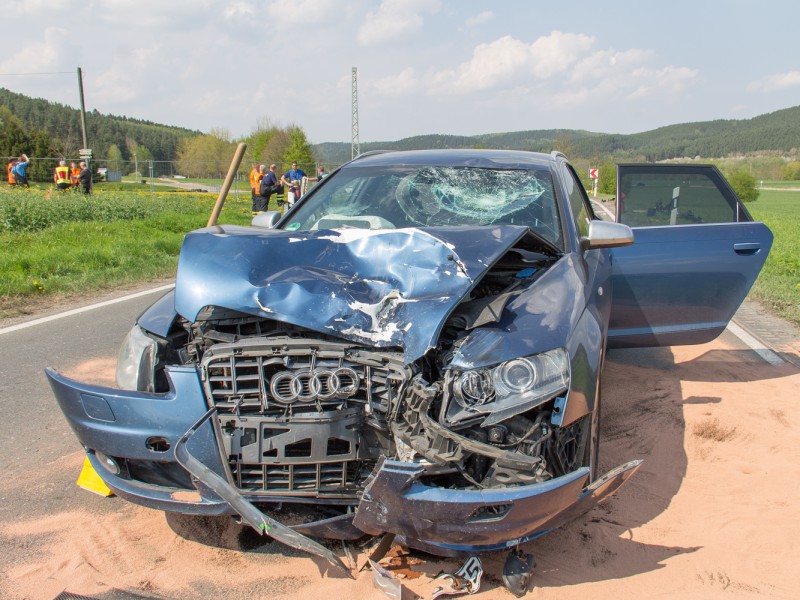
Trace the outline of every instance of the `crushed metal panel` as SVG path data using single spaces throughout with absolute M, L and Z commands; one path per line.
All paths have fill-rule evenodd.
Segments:
M 417 359 L 434 346 L 444 320 L 480 278 L 509 248 L 530 232 L 527 227 L 504 225 L 500 226 L 373 231 L 352 229 L 301 232 L 259 231 L 243 227 L 212 227 L 187 234 L 180 256 L 175 297 L 176 311 L 193 322 L 205 306 L 217 306 L 281 321 L 376 347 L 403 347 L 407 362 Z

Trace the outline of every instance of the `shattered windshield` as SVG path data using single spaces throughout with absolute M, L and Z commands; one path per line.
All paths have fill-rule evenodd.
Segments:
M 455 166 L 354 167 L 343 168 L 317 189 L 282 226 L 288 231 L 350 228 L 387 229 L 413 227 L 473 226 L 500 224 L 526 225 L 555 245 L 561 245 L 561 228 L 551 176 L 548 170 L 518 169 L 495 169 Z

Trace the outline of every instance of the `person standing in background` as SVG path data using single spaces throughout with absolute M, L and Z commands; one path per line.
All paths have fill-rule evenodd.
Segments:
M 54 176 L 54 181 L 56 184 L 57 189 L 63 191 L 69 189 L 71 185 L 69 168 L 66 166 L 66 162 L 60 159 L 59 164 L 55 169 Z
M 295 161 L 291 163 L 291 169 L 286 172 L 281 178 L 281 183 L 288 188 L 287 191 L 287 204 L 289 207 L 293 206 L 295 200 L 300 198 L 302 181 L 305 176 L 305 172 L 298 168 L 298 163 Z
M 70 182 L 73 188 L 77 189 L 79 185 L 79 178 L 81 170 L 80 168 L 76 166 L 75 162 L 70 162 Z
M 259 166 L 257 163 L 253 163 L 249 176 L 249 180 L 251 189 L 252 212 L 257 212 L 257 201 L 256 196 L 258 195 L 259 183 Z
M 10 186 L 17 185 L 14 177 L 13 170 L 17 160 L 16 158 L 10 158 L 7 167 L 7 181 Z
M 29 187 L 29 184 L 27 174 L 27 169 L 29 165 L 29 159 L 25 153 L 22 153 L 12 170 L 15 180 L 16 185 L 21 186 Z
M 79 177 L 79 179 L 82 189 L 81 191 L 85 194 L 89 194 L 91 191 L 92 177 L 91 172 L 88 167 L 86 162 L 82 161 L 81 160 L 80 165 L 81 171 Z

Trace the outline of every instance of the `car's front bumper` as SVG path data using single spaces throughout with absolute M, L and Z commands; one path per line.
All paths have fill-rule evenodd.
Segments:
M 199 493 L 186 473 L 172 482 L 146 475 L 159 471 L 177 473 L 181 472 L 174 453 L 175 444 L 207 410 L 201 383 L 196 368 L 174 367 L 168 369 L 171 391 L 165 394 L 156 394 L 103 387 L 75 381 L 47 368 L 46 374 L 57 401 L 69 424 L 82 444 L 93 467 L 109 488 L 117 495 L 127 500 L 160 510 L 209 515 L 234 513 L 222 499 Z M 221 476 L 224 472 L 212 424 L 207 422 L 194 436 L 190 448 L 194 455 Z M 123 471 L 117 474 L 98 456 L 98 452 L 119 462 Z M 136 479 L 133 467 L 145 476 Z
M 594 482 L 589 483 L 589 468 L 582 468 L 561 477 L 533 485 L 481 490 L 457 490 L 429 487 L 416 482 L 423 473 L 422 465 L 387 460 L 380 466 L 367 486 L 362 501 L 357 509 L 354 523 L 358 528 L 371 533 L 386 531 L 399 535 L 406 544 L 434 554 L 455 555 L 504 549 L 545 534 L 586 511 L 618 489 L 640 467 L 641 461 L 632 461 L 616 468 Z
M 351 537 L 354 526 L 368 534 L 395 533 L 403 543 L 436 554 L 451 555 L 503 549 L 544 534 L 583 512 L 615 491 L 638 468 L 640 460 L 625 464 L 594 482 L 589 482 L 589 468 L 582 468 L 561 477 L 532 485 L 480 490 L 447 489 L 425 485 L 419 481 L 425 470 L 422 464 L 386 460 L 379 463 L 368 481 L 353 520 L 343 519 L 324 535 L 335 538 L 337 527 L 344 537 Z M 172 485 L 137 479 L 128 472 L 115 473 L 98 453 L 114 459 L 125 465 L 154 465 L 170 471 L 180 470 L 175 454 L 175 445 L 203 416 L 208 410 L 198 373 L 194 368 L 172 367 L 167 370 L 172 390 L 165 395 L 114 389 L 76 382 L 48 369 L 47 375 L 58 402 L 70 425 L 85 448 L 93 467 L 112 491 L 130 501 L 160 510 L 209 515 L 234 513 L 233 507 L 199 481 L 183 473 L 185 484 Z M 222 478 L 227 478 L 211 419 L 192 435 L 187 447 L 193 456 Z

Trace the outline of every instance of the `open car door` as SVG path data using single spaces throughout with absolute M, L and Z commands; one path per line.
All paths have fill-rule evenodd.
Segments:
M 721 333 L 746 296 L 764 264 L 772 244 L 772 232 L 762 223 L 754 221 L 720 172 L 713 165 L 677 165 L 626 164 L 617 166 L 617 221 L 629 225 L 634 231 L 634 245 L 613 249 L 613 292 L 608 341 L 609 347 L 635 347 L 698 344 L 710 341 Z

